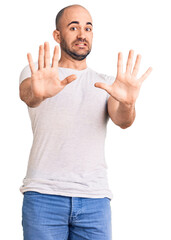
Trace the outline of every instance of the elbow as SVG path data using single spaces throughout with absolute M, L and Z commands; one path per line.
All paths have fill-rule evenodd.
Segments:
M 29 107 L 30 107 L 30 105 L 24 96 L 23 92 L 20 90 L 19 95 L 19 97 L 21 100 L 22 101 Z
M 129 128 L 132 124 L 134 122 L 128 123 L 123 122 L 125 123 L 123 123 L 114 121 L 111 119 L 113 123 L 122 129 L 124 129 Z
M 133 123 L 135 120 L 135 116 L 132 120 L 128 121 L 118 121 L 117 119 L 111 118 L 112 122 L 116 125 L 118 126 L 122 129 L 126 129 L 130 127 Z
M 130 125 L 120 125 L 118 126 L 122 129 L 126 129 L 128 128 L 133 124 L 128 124 Z
M 22 101 L 24 101 L 24 95 L 23 90 L 21 85 L 23 84 L 20 84 L 19 89 L 19 96 Z
M 22 101 L 24 101 L 23 96 L 20 90 L 19 97 Z
M 25 102 L 24 99 L 22 92 L 20 90 L 19 95 L 19 99 L 20 97 L 21 101 Z
M 117 125 L 122 129 L 126 129 L 132 126 L 133 123 L 135 119 L 131 122 L 124 123 Z

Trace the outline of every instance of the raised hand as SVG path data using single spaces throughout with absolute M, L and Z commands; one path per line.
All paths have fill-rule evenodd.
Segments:
M 137 77 L 141 59 L 141 55 L 137 55 L 136 61 L 133 69 L 132 71 L 133 63 L 133 59 L 134 51 L 130 50 L 127 62 L 126 68 L 126 72 L 124 74 L 123 69 L 123 58 L 122 53 L 119 53 L 118 56 L 117 71 L 117 75 L 115 80 L 112 85 L 109 85 L 105 83 L 99 83 L 101 82 L 95 83 L 95 85 L 93 86 L 101 88 L 105 90 L 115 99 L 120 102 L 124 104 L 130 105 L 134 105 L 139 94 L 140 89 L 143 82 L 149 75 L 152 70 L 151 66 L 138 80 Z
M 31 77 L 31 86 L 32 94 L 34 97 L 43 101 L 44 99 L 49 98 L 54 96 L 63 89 L 66 85 L 70 83 L 74 80 L 76 79 L 76 75 L 71 75 L 65 78 L 64 80 L 60 81 L 59 79 L 58 68 L 59 48 L 58 46 L 55 46 L 52 61 L 52 67 L 50 64 L 50 51 L 49 42 L 44 42 L 44 48 L 42 44 L 39 48 L 38 66 L 38 70 L 35 69 L 35 65 L 34 65 L 32 57 L 30 53 L 27 54 L 27 56 L 30 68 L 32 74 Z

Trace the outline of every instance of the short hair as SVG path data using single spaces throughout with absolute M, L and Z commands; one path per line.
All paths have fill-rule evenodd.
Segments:
M 70 5 L 66 7 L 65 7 L 59 11 L 57 15 L 56 16 L 55 22 L 56 26 L 56 30 L 59 30 L 60 28 L 60 20 L 63 15 L 64 11 L 68 8 L 75 6 L 77 6 L 81 7 L 85 9 L 83 6 L 76 4 L 72 5 Z
M 66 8 L 68 8 L 69 7 L 65 7 L 65 8 L 61 9 L 58 13 L 56 17 L 55 24 L 56 22 L 56 30 L 60 30 L 59 29 L 60 24 L 59 23 L 62 16 Z

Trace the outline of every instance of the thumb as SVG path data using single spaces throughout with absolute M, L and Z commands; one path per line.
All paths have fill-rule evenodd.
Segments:
M 94 86 L 105 90 L 109 93 L 110 91 L 110 85 L 109 85 L 105 83 L 100 82 L 96 82 L 94 85 Z
M 77 76 L 73 74 L 74 75 L 71 75 L 67 77 L 63 80 L 61 82 L 62 85 L 65 86 L 73 81 L 77 78 Z

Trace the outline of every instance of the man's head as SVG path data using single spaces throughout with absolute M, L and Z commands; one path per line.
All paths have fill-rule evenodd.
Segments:
M 90 14 L 87 9 L 79 5 L 72 5 L 63 9 L 57 14 L 56 19 L 56 29 L 53 33 L 54 38 L 60 45 L 62 54 L 68 55 L 72 58 L 76 60 L 80 61 L 86 58 L 86 56 L 90 53 L 92 45 L 93 34 L 92 29 L 93 31 L 92 19 Z

